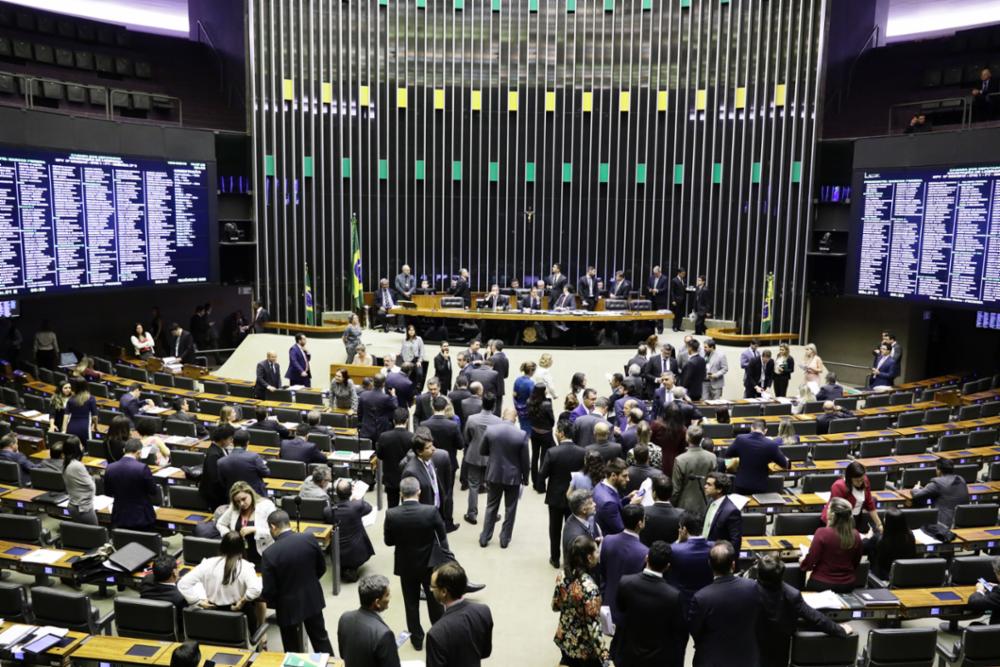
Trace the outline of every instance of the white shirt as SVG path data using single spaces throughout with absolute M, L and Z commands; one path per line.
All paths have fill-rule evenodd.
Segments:
M 131 336 L 131 342 L 137 355 L 141 354 L 147 348 L 150 353 L 154 352 L 155 344 L 153 339 L 149 333 L 144 333 L 142 337 L 134 336 L 136 335 Z
M 237 573 L 232 582 L 224 585 L 225 558 L 220 556 L 205 559 L 193 570 L 184 575 L 177 584 L 178 589 L 190 605 L 205 600 L 216 606 L 228 606 L 234 604 L 244 597 L 248 600 L 253 600 L 259 597 L 262 591 L 262 579 L 258 577 L 253 564 L 246 560 L 241 560 L 237 568 Z

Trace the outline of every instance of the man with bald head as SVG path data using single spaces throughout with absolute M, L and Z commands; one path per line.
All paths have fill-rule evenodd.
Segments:
M 410 300 L 416 288 L 416 279 L 411 273 L 411 269 L 409 265 L 404 264 L 402 267 L 402 272 L 395 277 L 394 286 L 399 298 L 406 300 Z
M 505 505 L 504 518 L 500 533 L 500 546 L 505 549 L 510 542 L 520 493 L 520 486 L 528 484 L 530 467 L 528 436 L 518 425 L 517 410 L 509 406 L 502 413 L 502 423 L 487 427 L 480 447 L 481 456 L 488 457 L 485 478 L 488 484 L 487 504 L 484 520 L 484 526 L 479 541 L 481 547 L 486 547 L 492 537 L 502 497 Z
M 281 381 L 280 366 L 277 361 L 277 353 L 273 351 L 267 351 L 265 360 L 258 363 L 256 369 L 256 378 L 254 390 L 254 397 L 264 401 L 267 397 L 267 393 L 281 387 Z
M 597 451 L 606 463 L 614 459 L 623 457 L 623 450 L 620 444 L 611 440 L 611 427 L 609 423 L 605 422 L 598 422 L 593 426 L 594 441 L 584 449 L 588 451 Z

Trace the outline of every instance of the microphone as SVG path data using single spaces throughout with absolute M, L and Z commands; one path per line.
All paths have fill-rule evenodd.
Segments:
M 302 499 L 300 495 L 296 495 L 294 498 L 294 502 L 296 510 L 295 512 L 296 516 L 296 531 L 301 533 L 301 523 L 300 519 L 301 515 L 301 507 Z

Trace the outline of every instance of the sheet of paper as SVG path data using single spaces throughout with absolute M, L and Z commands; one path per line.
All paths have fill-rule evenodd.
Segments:
M 39 549 L 21 557 L 21 562 L 27 562 L 45 564 L 53 564 L 62 558 L 66 555 L 65 551 L 50 549 Z
M 809 547 L 805 545 L 800 545 L 799 548 L 800 555 L 803 557 L 807 556 L 809 551 Z
M 606 635 L 613 636 L 615 632 L 615 626 L 612 620 L 609 606 L 601 606 L 600 611 L 600 625 L 602 633 Z
M 15 624 L 0 634 L 0 646 L 11 646 L 30 634 L 36 629 L 36 626 L 23 624 Z
M 837 594 L 830 590 L 818 593 L 810 592 L 803 592 L 802 595 L 804 601 L 811 607 L 815 609 L 841 609 L 845 608 L 845 604 Z
M 25 410 L 21 412 L 22 416 L 33 419 L 39 417 L 42 413 L 37 410 Z
M 814 495 L 818 496 L 824 500 L 824 502 L 829 502 L 829 501 L 831 497 L 831 492 L 816 492 Z
M 94 506 L 96 511 L 110 510 L 113 505 L 114 500 L 112 497 L 104 495 L 96 495 L 94 498 Z
M 180 468 L 169 466 L 167 466 L 160 469 L 155 473 L 154 472 L 154 477 L 165 478 L 169 477 L 178 472 L 180 472 Z
M 400 662 L 400 667 L 425 667 L 425 662 L 421 660 L 404 660 Z
M 941 542 L 926 533 L 921 529 L 915 529 L 913 532 L 914 537 L 917 542 L 924 545 L 929 545 L 940 544 Z
M 645 492 L 644 493 L 641 504 L 644 507 L 652 506 L 654 502 L 652 490 L 652 478 L 646 478 L 640 486 L 640 490 Z
M 65 637 L 68 633 L 69 629 L 53 626 L 44 626 L 39 629 L 38 634 L 39 636 L 46 635 L 51 635 L 59 637 Z
M 411 633 L 403 631 L 398 634 L 396 638 L 396 642 L 397 648 L 401 648 L 409 639 L 411 635 Z
M 735 493 L 731 493 L 728 497 L 738 510 L 742 510 L 750 500 L 751 497 Z
M 143 408 L 142 413 L 154 415 L 161 414 L 167 411 L 169 408 L 163 407 L 159 407 L 155 406 L 151 407 L 146 406 L 148 407 Z

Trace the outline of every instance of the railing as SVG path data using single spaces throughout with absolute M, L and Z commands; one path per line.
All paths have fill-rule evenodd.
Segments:
M 957 97 L 937 98 L 898 103 L 890 107 L 887 134 L 893 134 L 896 115 L 899 110 L 909 107 L 917 107 L 918 111 L 934 113 L 960 113 L 960 120 L 958 124 L 963 130 L 971 126 L 971 105 L 969 96 Z
M 871 373 L 871 366 L 866 366 L 841 362 L 835 362 L 824 359 L 824 364 L 832 371 L 837 373 L 838 383 L 866 387 Z

